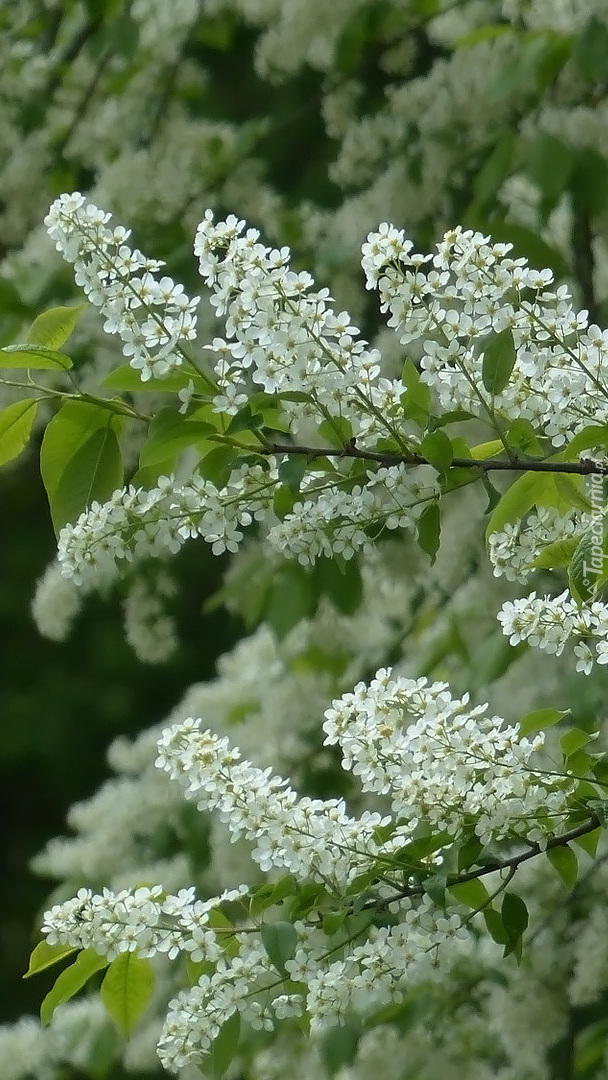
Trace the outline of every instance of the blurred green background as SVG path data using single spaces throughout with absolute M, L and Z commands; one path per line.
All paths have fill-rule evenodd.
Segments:
M 27 867 L 30 859 L 53 836 L 64 832 L 66 809 L 74 802 L 88 797 L 109 774 L 104 752 L 116 735 L 133 734 L 163 719 L 190 683 L 211 676 L 217 656 L 236 638 L 239 629 L 221 609 L 206 617 L 201 611 L 205 600 L 218 586 L 223 564 L 203 545 L 191 545 L 179 561 L 178 574 L 188 584 L 177 600 L 177 618 L 182 645 L 172 662 L 154 667 L 140 663 L 124 640 L 120 610 L 116 601 L 89 600 L 66 644 L 56 644 L 39 636 L 29 611 L 36 581 L 54 555 L 55 544 L 35 454 L 30 454 L 22 463 L 0 474 L 0 825 L 3 834 L 0 844 L 0 1003 L 0 1023 L 39 1010 L 42 983 L 22 979 L 34 938 L 35 922 L 54 883 L 34 876 Z

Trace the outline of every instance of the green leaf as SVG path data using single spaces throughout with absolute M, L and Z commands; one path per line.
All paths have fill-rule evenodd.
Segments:
M 297 498 L 290 489 L 281 484 L 277 484 L 274 490 L 273 499 L 273 512 L 281 522 L 289 514 L 291 513 L 296 502 Z
M 167 408 L 160 411 L 151 422 L 147 439 L 142 448 L 139 461 L 140 467 L 149 467 L 172 458 L 190 446 L 194 445 L 200 440 L 211 434 L 217 434 L 217 429 L 211 422 L 186 417 L 174 408 Z
M 580 604 L 596 598 L 601 587 L 608 578 L 608 529 L 600 521 L 597 526 L 593 523 L 580 539 L 571 559 L 568 573 L 570 590 L 575 598 Z
M 576 853 L 567 845 L 550 848 L 546 852 L 547 858 L 549 862 L 557 872 L 569 891 L 575 887 L 578 877 L 578 861 Z
M 301 481 L 307 470 L 308 464 L 307 458 L 303 455 L 287 455 L 280 464 L 278 470 L 279 480 L 295 495 L 299 493 Z
M 352 426 L 349 420 L 343 417 L 333 417 L 332 420 L 325 420 L 320 423 L 318 429 L 318 435 L 329 443 L 333 447 L 339 449 L 345 448 L 352 439 Z
M 278 640 L 282 640 L 292 628 L 302 620 L 313 614 L 316 604 L 316 599 L 313 577 L 305 572 L 297 563 L 286 563 L 276 571 L 265 597 L 262 618 L 269 624 Z
M 108 965 L 108 958 L 100 956 L 92 949 L 87 949 L 80 952 L 74 963 L 61 972 L 52 988 L 42 1001 L 40 1012 L 41 1021 L 44 1026 L 49 1024 L 56 1008 L 72 998 L 86 983 L 93 974 Z
M 538 188 L 551 208 L 568 187 L 574 164 L 573 151 L 560 139 L 546 131 L 540 131 L 535 134 L 527 149 L 527 171 L 530 178 Z
M 23 344 L 3 347 L 0 351 L 0 369 L 25 368 L 43 370 L 69 370 L 73 365 L 69 356 L 62 352 L 41 346 Z
M 593 740 L 595 736 L 575 727 L 564 734 L 559 740 L 562 751 L 566 758 L 570 757 L 583 747 Z
M 528 925 L 529 919 L 527 907 L 524 901 L 518 894 L 511 892 L 506 892 L 503 897 L 501 908 L 501 918 L 509 940 L 505 945 L 504 956 L 514 953 L 519 961 L 521 955 L 521 938 Z
M 46 940 L 42 940 L 35 947 L 30 957 L 28 969 L 22 978 L 28 978 L 55 965 L 66 957 L 76 952 L 76 947 L 64 944 L 49 945 Z
M 482 365 L 482 379 L 485 389 L 494 396 L 501 393 L 507 386 L 515 364 L 516 354 L 513 333 L 509 327 L 495 334 L 484 348 L 484 355 Z
M 317 559 L 312 571 L 312 576 L 317 596 L 327 595 L 339 612 L 350 615 L 354 614 L 360 606 L 363 590 L 363 584 L 360 570 L 356 559 L 344 560 L 340 565 L 335 558 L 330 559 L 322 557 Z
M 596 447 L 608 448 L 608 426 L 602 425 L 590 425 L 577 434 L 566 447 L 563 451 L 556 455 L 555 460 L 559 460 L 570 461 L 579 458 L 582 451 Z
M 555 506 L 561 504 L 561 499 L 558 494 L 551 474 L 527 472 L 517 479 L 505 492 L 491 517 L 486 530 L 487 538 L 494 532 L 503 530 L 506 524 L 512 523 L 520 519 L 534 506 Z
M 604 211 L 608 202 L 608 162 L 597 151 L 590 147 L 577 147 L 573 176 L 571 182 L 571 187 L 575 209 L 581 210 L 585 215 L 594 216 Z M 575 224 L 573 238 L 576 245 L 577 229 Z
M 288 975 L 284 964 L 294 956 L 297 944 L 297 933 L 292 923 L 283 921 L 268 923 L 263 923 L 261 927 L 261 939 L 267 954 L 277 971 L 283 976 Z
M 475 910 L 482 910 L 490 901 L 490 897 L 486 887 L 480 879 L 476 878 L 469 881 L 456 883 L 449 886 L 449 891 L 455 898 L 459 902 Z
M 441 525 L 439 504 L 436 502 L 431 502 L 425 509 L 420 516 L 417 523 L 417 537 L 418 543 L 422 550 L 431 557 L 431 562 L 435 562 L 435 557 L 439 548 L 440 542 Z
M 223 487 L 227 482 L 239 452 L 236 448 L 228 445 L 218 445 L 204 455 L 198 466 L 198 470 L 203 477 L 209 480 L 219 488 Z
M 479 444 L 470 448 L 470 457 L 479 460 L 487 460 L 500 454 L 504 448 L 503 443 L 499 440 L 494 440 Z
M 444 908 L 446 904 L 446 900 L 445 893 L 447 885 L 447 878 L 446 874 L 436 873 L 424 879 L 422 885 L 423 889 L 431 898 L 437 906 Z
M 569 36 L 551 32 L 539 32 L 529 31 L 519 34 L 514 40 L 512 49 L 506 59 L 499 67 L 493 90 L 494 95 L 498 100 L 533 92 L 542 93 L 556 77 L 570 55 L 571 45 Z
M 545 568 L 552 569 L 565 567 L 569 565 L 579 541 L 578 537 L 570 537 L 563 540 L 557 540 L 548 544 L 542 549 L 540 553 L 529 565 L 535 568 Z
M 411 419 L 424 429 L 428 423 L 431 404 L 431 390 L 421 379 L 418 371 L 412 360 L 408 358 L 405 362 L 402 373 L 402 381 L 407 392 L 401 397 L 405 416 Z
M 556 724 L 568 714 L 569 710 L 562 711 L 548 708 L 533 711 L 525 715 L 520 722 L 519 729 L 519 736 L 520 740 L 527 736 L 536 732 L 544 730 Z
M 151 999 L 155 982 L 154 972 L 148 959 L 141 958 L 131 952 L 126 952 L 119 955 L 110 965 L 101 985 L 101 997 L 106 1010 L 117 1025 L 126 1035 L 130 1035 Z
M 331 911 L 333 912 L 328 912 L 323 915 L 323 933 L 330 937 L 339 932 L 343 927 L 347 917 L 347 911 Z
M 459 846 L 457 866 L 459 872 L 467 870 L 477 862 L 478 857 L 483 849 L 483 846 L 478 836 L 474 833 Z
M 231 1063 L 238 1049 L 241 1025 L 240 1013 L 236 1009 L 222 1026 L 212 1045 L 210 1052 L 212 1060 L 212 1072 L 215 1080 L 221 1080 Z
M 102 407 L 88 402 L 78 401 L 67 401 L 47 425 L 42 443 L 40 455 L 40 469 L 47 496 L 51 500 L 69 461 L 95 430 L 106 428 L 108 424 L 108 411 Z M 112 424 L 117 425 L 119 420 L 113 419 Z
M 21 453 L 28 443 L 38 406 L 38 400 L 31 398 L 12 403 L 0 413 L 0 466 L 14 459 Z
M 123 480 L 123 469 L 119 443 L 114 429 L 109 425 L 95 430 L 68 461 L 50 500 L 50 505 L 54 528 L 57 533 L 65 524 L 75 522 L 81 513 L 95 501 L 102 503 L 108 500 L 115 490 L 121 487 Z
M 444 431 L 439 429 L 430 434 L 425 435 L 421 442 L 420 448 L 420 452 L 429 463 L 441 474 L 446 473 L 452 462 L 454 454 L 451 441 Z
M 189 956 L 186 956 L 185 963 L 187 976 L 189 985 L 193 986 L 197 984 L 202 975 L 211 975 L 215 970 L 215 966 L 212 962 L 205 960 L 195 961 L 191 960 Z
M 509 940 L 509 936 L 505 927 L 500 913 L 490 906 L 483 909 L 483 917 L 487 928 L 490 935 L 495 942 L 502 945 L 506 945 Z
M 135 392 L 176 393 L 187 386 L 191 378 L 196 384 L 196 378 L 191 372 L 183 371 L 172 372 L 165 378 L 151 378 L 142 383 L 141 373 L 126 363 L 113 370 L 103 381 L 101 385 L 107 389 L 124 392 Z
M 89 306 L 87 302 L 74 307 L 58 307 L 47 310 L 37 317 L 31 327 L 27 337 L 27 344 L 41 346 L 53 350 L 61 348 L 71 335 L 83 310 Z
M 582 835 L 576 839 L 575 843 L 583 849 L 591 858 L 595 857 L 600 840 L 603 834 L 603 828 L 597 828 L 587 833 Z M 608 814 L 606 822 L 608 824 Z
M 518 139 L 516 131 L 513 127 L 506 127 L 499 136 L 493 150 L 485 160 L 473 183 L 474 203 L 481 207 L 494 202 L 498 191 L 507 177 L 513 172 L 516 165 L 516 154 Z
M 543 451 L 536 432 L 531 422 L 525 418 L 519 418 L 510 425 L 506 434 L 506 441 L 509 446 L 526 454 L 534 456 L 541 456 Z
M 591 15 L 581 32 L 577 36 L 572 55 L 573 64 L 579 76 L 588 84 L 596 84 L 605 82 L 608 77 L 608 29 L 605 23 L 595 15 Z
M 359 1042 L 362 1032 L 361 1021 L 347 1018 L 344 1022 L 323 1034 L 319 1044 L 320 1055 L 328 1075 L 332 1077 L 343 1068 L 352 1065 L 355 1059 Z
M 592 505 L 588 497 L 583 494 L 583 486 L 585 481 L 583 476 L 571 476 L 566 474 L 554 473 L 553 480 L 558 492 L 564 500 L 566 505 L 580 510 L 586 513 L 591 513 L 593 509 Z

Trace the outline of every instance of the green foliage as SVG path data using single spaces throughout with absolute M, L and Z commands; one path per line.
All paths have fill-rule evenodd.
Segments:
M 547 850 L 547 858 L 552 867 L 554 868 L 568 890 L 572 891 L 577 883 L 579 870 L 577 857 L 572 848 L 568 845 L 558 846 Z
M 155 977 L 150 962 L 132 952 L 124 952 L 111 962 L 105 975 L 101 987 L 101 998 L 107 1011 L 118 1027 L 127 1036 L 131 1034 L 148 1005 L 154 991 Z
M 521 739 L 537 732 L 546 730 L 556 724 L 568 714 L 568 710 L 562 711 L 549 708 L 534 711 L 524 716 L 520 722 L 519 729 L 519 735 Z
M 56 1008 L 60 1005 L 68 1001 L 78 993 L 94 974 L 107 966 L 108 962 L 106 958 L 97 954 L 94 950 L 89 948 L 79 952 L 74 962 L 61 972 L 52 988 L 43 1000 L 40 1010 L 41 1021 L 45 1025 L 49 1024 Z
M 175 460 L 179 453 L 191 446 L 201 444 L 206 448 L 212 444 L 208 442 L 208 437 L 217 434 L 218 428 L 210 419 L 213 415 L 209 409 L 199 410 L 195 416 L 187 418 L 179 413 L 175 408 L 167 407 L 156 414 L 150 424 L 148 437 L 140 453 L 140 467 L 146 468 L 170 460 Z
M 54 527 L 57 533 L 65 523 L 76 521 L 80 513 L 89 507 L 95 501 L 104 503 L 123 482 L 123 467 L 118 439 L 111 420 L 105 426 L 96 428 L 67 461 L 52 495 L 49 500 Z
M 63 944 L 49 945 L 45 938 L 36 945 L 31 954 L 28 969 L 23 977 L 28 978 L 53 966 L 77 950 L 74 947 Z
M 65 353 L 45 346 L 25 343 L 21 345 L 6 346 L 0 350 L 0 369 L 23 368 L 43 370 L 52 370 L 67 371 L 73 366 L 70 358 Z
M 608 578 L 608 539 L 605 525 L 599 522 L 599 526 L 594 525 L 586 531 L 579 541 L 572 555 L 568 570 L 568 577 L 570 589 L 575 599 L 580 603 L 598 598 L 599 590 Z
M 35 319 L 28 333 L 27 340 L 27 345 L 43 347 L 53 351 L 59 349 L 67 342 L 74 330 L 82 312 L 87 308 L 88 304 L 84 303 L 74 307 L 58 307 L 45 311 Z
M 287 977 L 287 972 L 284 964 L 293 957 L 297 943 L 297 932 L 291 922 L 282 921 L 264 922 L 261 927 L 261 939 L 269 958 L 281 976 Z
M 225 1023 L 214 1041 L 211 1051 L 212 1061 L 212 1072 L 215 1080 L 220 1080 L 227 1070 L 233 1059 L 238 1049 L 241 1024 L 240 1013 L 236 1009 Z
M 482 370 L 482 378 L 485 389 L 493 396 L 502 392 L 508 384 L 515 364 L 516 356 L 515 345 L 512 331 L 507 328 L 495 334 L 484 348 L 484 356 Z
M 18 456 L 26 446 L 30 438 L 38 404 L 34 399 L 29 398 L 9 405 L 0 414 L 0 465 L 4 465 Z

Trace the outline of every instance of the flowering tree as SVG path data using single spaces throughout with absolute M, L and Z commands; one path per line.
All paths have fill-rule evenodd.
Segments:
M 497 138 L 486 98 L 462 146 L 439 142 L 438 161 L 454 165 L 452 188 L 372 229 L 362 243 L 359 273 L 385 321 L 382 330 L 359 297 L 356 321 L 282 244 L 273 247 L 237 217 L 201 211 L 193 251 L 210 310 L 199 320 L 199 301 L 130 241 L 130 232 L 78 191 L 55 198 L 44 225 L 88 303 L 49 308 L 0 357 L 3 384 L 12 399 L 0 416 L 0 461 L 20 454 L 42 414 L 41 471 L 57 536 L 57 557 L 37 589 L 38 623 L 61 636 L 88 593 L 127 589 L 127 629 L 138 654 L 156 662 L 179 644 L 165 610 L 173 561 L 188 540 L 233 556 L 219 599 L 241 615 L 250 633 L 221 664 L 216 682 L 192 688 L 163 726 L 110 750 L 117 777 L 71 814 L 77 837 L 52 841 L 36 868 L 76 887 L 49 905 L 29 973 L 66 962 L 40 1010 L 46 1030 L 27 1020 L 6 1035 L 7 1059 L 27 1040 L 33 1059 L 16 1076 L 73 1062 L 90 1076 L 111 1075 L 119 1058 L 132 1070 L 149 1068 L 154 1052 L 169 1073 L 262 1076 L 344 1071 L 354 1078 L 381 1062 L 389 1075 L 559 1076 L 600 1076 L 605 1054 L 605 863 L 602 837 L 608 818 L 600 678 L 608 657 L 608 609 L 600 597 L 605 578 L 606 333 L 592 257 L 602 260 L 602 196 L 586 183 L 602 171 L 598 151 L 577 154 L 540 124 L 535 110 L 549 86 L 567 115 L 582 82 L 591 97 L 606 74 L 588 49 L 605 22 L 596 14 L 547 30 L 540 5 L 504 5 L 502 22 L 488 25 L 490 4 L 465 5 L 473 25 L 462 43 L 448 9 L 428 34 L 454 51 L 406 86 L 427 95 L 442 79 L 469 98 L 470 49 L 491 50 L 505 127 Z M 337 176 L 361 139 L 368 186 L 354 204 L 312 212 L 309 241 L 394 204 L 381 162 L 394 130 L 396 92 L 374 116 L 357 117 L 349 80 L 330 91 L 323 107 L 345 134 Z M 336 29 L 300 37 L 296 57 L 277 47 L 288 35 L 285 18 L 261 7 L 258 64 L 327 66 L 336 50 L 346 68 L 360 38 L 389 36 L 397 6 L 361 5 L 355 19 L 335 4 Z M 97 308 L 103 333 L 118 340 L 125 361 L 82 376 L 69 344 L 74 329 Z M 392 159 L 409 178 L 420 155 L 423 189 L 437 164 L 432 143 L 410 137 Z M 519 145 L 509 135 L 524 74 L 529 80 Z M 501 199 L 529 222 L 506 221 L 497 208 Z M 461 202 L 483 148 L 471 206 Z M 102 979 L 100 993 L 72 1000 L 86 983 Z M 549 268 L 534 269 L 524 252 L 548 255 Z M 328 248 L 320 243 L 313 268 L 323 276 Z M 573 286 L 556 282 L 569 260 Z M 465 226 L 442 220 L 460 208 Z M 358 322 L 371 326 L 375 342 L 363 338 Z M 351 267 L 339 285 L 353 290 Z M 124 1049 L 114 1027 L 132 1037 Z

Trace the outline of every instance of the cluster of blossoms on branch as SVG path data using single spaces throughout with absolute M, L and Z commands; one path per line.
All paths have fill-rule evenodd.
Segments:
M 413 255 L 402 231 L 386 224 L 364 244 L 362 264 L 369 289 L 378 287 L 382 312 L 389 312 L 388 326 L 394 328 L 402 344 L 420 343 L 422 378 L 435 392 L 444 411 L 460 408 L 485 420 L 496 412 L 509 419 L 527 418 L 558 447 L 588 422 L 603 423 L 608 419 L 608 391 L 602 380 L 608 349 L 608 333 L 588 324 L 587 311 L 575 312 L 566 285 L 552 290 L 553 274 L 548 268 L 540 272 L 530 269 L 525 259 L 508 257 L 512 245 L 492 243 L 482 234 L 457 228 L 445 234 L 434 255 Z M 492 395 L 484 391 L 483 359 L 493 334 L 511 330 L 515 352 L 514 363 L 507 387 Z
M 452 229 L 429 255 L 416 255 L 404 233 L 385 223 L 362 246 L 362 264 L 368 289 L 377 288 L 391 330 L 421 356 L 420 373 L 409 359 L 401 380 L 383 377 L 381 355 L 365 341 L 345 310 L 335 315 L 328 289 L 315 290 L 312 276 L 291 270 L 289 248 L 270 249 L 234 215 L 217 223 L 209 210 L 196 231 L 195 253 L 216 314 L 225 320 L 225 335 L 205 347 L 215 357 L 213 378 L 181 387 L 176 423 L 201 422 L 208 437 L 196 463 L 185 480 L 163 475 L 149 491 L 132 484 L 89 506 L 59 533 L 58 559 L 63 575 L 85 590 L 114 582 L 130 566 L 175 555 L 189 538 L 202 537 L 216 554 L 236 552 L 250 526 L 275 554 L 312 566 L 317 559 L 372 554 L 375 541 L 388 530 L 415 530 L 445 492 L 446 469 L 424 453 L 435 431 L 432 406 L 487 423 L 507 453 L 503 424 L 523 418 L 540 438 L 559 446 L 597 418 L 606 336 L 573 309 L 566 289 L 552 290 L 552 273 L 535 271 L 480 233 Z M 226 735 L 209 730 L 209 720 L 179 718 L 159 738 L 156 766 L 181 786 L 200 812 L 214 812 L 233 841 L 244 841 L 261 872 L 286 884 L 281 900 L 309 887 L 315 900 L 286 921 L 255 907 L 255 895 L 245 885 L 200 902 L 191 888 L 168 895 L 160 887 L 97 893 L 88 890 L 47 912 L 43 929 L 49 943 L 93 949 L 112 962 L 126 952 L 201 963 L 192 985 L 171 1000 L 158 1046 L 161 1063 L 174 1072 L 202 1056 L 236 1012 L 255 1027 L 271 1029 L 278 1020 L 305 1015 L 315 1030 L 402 1000 L 405 990 L 442 972 L 466 951 L 471 924 L 495 899 L 477 879 L 487 872 L 482 859 L 472 873 L 483 899 L 474 905 L 445 898 L 464 835 L 478 854 L 490 846 L 491 867 L 500 867 L 495 896 L 502 894 L 518 861 L 569 840 L 575 780 L 542 768 L 543 733 L 528 735 L 467 698 L 452 698 L 447 683 L 408 678 L 382 667 L 368 684 L 359 682 L 324 711 L 324 747 L 339 747 L 343 768 L 358 779 L 364 810 L 351 814 L 344 799 L 301 797 L 286 780 L 244 758 Z M 194 306 L 170 280 L 153 278 L 158 265 L 126 247 L 126 231 L 107 228 L 108 216 L 77 194 L 60 198 L 47 216 L 49 231 L 106 319 L 105 329 L 120 334 L 142 380 L 166 374 L 186 359 L 181 343 L 194 336 Z M 543 548 L 566 535 L 573 541 L 588 528 L 580 492 L 571 512 L 527 502 L 525 526 L 497 531 L 488 544 L 496 572 L 521 577 Z M 525 639 L 559 654 L 568 635 L 608 637 L 608 619 L 597 603 L 580 612 L 565 594 L 529 615 L 532 598 L 503 608 L 500 619 L 513 644 Z M 135 637 L 145 616 L 161 619 L 159 603 L 135 589 L 127 605 Z M 508 845 L 523 853 L 501 863 L 492 853 Z M 584 641 L 578 645 L 579 665 L 588 670 L 592 654 Z M 252 422 L 259 401 L 262 410 L 272 402 L 271 421 Z M 204 460 L 209 443 L 224 446 L 219 459 Z M 299 446 L 298 433 L 313 429 L 314 446 Z M 498 376 L 492 366 L 498 344 L 506 350 Z M 427 879 L 442 879 L 440 903 Z M 422 856 L 411 856 L 420 841 L 430 841 Z
M 534 571 L 534 561 L 549 544 L 569 538 L 581 538 L 591 524 L 591 516 L 572 507 L 567 513 L 560 513 L 556 508 L 541 506 L 517 523 L 507 524 L 503 529 L 497 530 L 488 537 L 488 555 L 496 577 L 504 576 L 509 581 L 525 582 Z
M 600 601 L 594 601 L 581 606 L 574 601 L 567 589 L 554 598 L 538 597 L 534 591 L 526 597 L 507 602 L 502 607 L 497 617 L 511 645 L 526 641 L 532 646 L 557 656 L 561 655 L 567 643 L 573 638 L 576 642 L 573 651 L 577 658 L 576 670 L 589 674 L 594 663 L 601 665 L 608 665 L 608 606 Z
M 128 247 L 129 231 L 121 226 L 107 228 L 111 215 L 86 200 L 81 193 L 60 195 L 45 218 L 47 231 L 66 261 L 74 265 L 75 282 L 82 287 L 89 301 L 100 310 L 105 319 L 104 330 L 109 334 L 118 334 L 123 342 L 123 352 L 133 368 L 140 371 L 142 382 L 154 377 L 162 378 L 184 362 L 183 344 L 196 338 L 196 310 L 199 298 L 189 299 L 181 286 L 167 276 L 156 279 L 155 275 L 162 267 L 162 262 L 144 256 L 141 251 Z
M 528 843 L 543 843 L 558 827 L 570 793 L 570 783 L 539 772 L 534 762 L 544 735 L 518 739 L 516 730 L 480 708 L 450 697 L 445 684 L 396 677 L 383 668 L 367 687 L 362 683 L 333 703 L 325 715 L 326 745 L 340 744 L 344 767 L 357 775 L 365 792 L 389 795 L 392 815 L 367 811 L 355 818 L 348 815 L 343 801 L 302 798 L 282 779 L 243 760 L 227 738 L 202 729 L 201 720 L 190 720 L 167 729 L 159 739 L 157 766 L 179 781 L 200 810 L 212 810 L 226 823 L 233 839 L 246 838 L 253 846 L 253 857 L 264 871 L 280 869 L 301 882 L 317 882 L 331 902 L 349 906 L 348 891 L 363 873 L 369 876 L 363 920 L 354 932 L 344 919 L 334 928 L 296 920 L 279 976 L 263 931 L 274 924 L 248 919 L 248 889 L 242 886 L 205 901 L 196 900 L 193 888 L 168 896 L 158 887 L 95 894 L 86 889 L 46 913 L 43 926 L 48 942 L 93 949 L 110 959 L 132 950 L 146 958 L 158 953 L 209 963 L 195 985 L 171 1001 L 158 1050 L 163 1065 L 175 1071 L 208 1050 L 223 1025 L 237 1009 L 254 1026 L 273 1027 L 277 1020 L 307 1012 L 315 1029 L 341 1022 L 347 1014 L 399 1001 L 406 986 L 436 976 L 467 947 L 469 914 L 457 902 L 440 909 L 408 877 L 397 856 L 423 823 L 455 837 L 466 818 L 484 843 L 521 832 Z M 236 924 L 214 921 L 211 913 L 232 902 L 245 914 Z M 376 906 L 390 910 L 393 925 L 374 925 Z M 429 874 L 439 861 L 435 852 L 426 859 Z
M 378 286 L 382 309 L 404 345 L 415 341 L 422 351 L 422 376 L 446 410 L 456 406 L 495 425 L 495 416 L 526 418 L 558 446 L 597 414 L 605 341 L 597 327 L 587 327 L 586 312 L 575 314 L 563 288 L 550 292 L 551 273 L 531 271 L 522 259 L 508 258 L 509 245 L 493 244 L 481 234 L 457 229 L 445 235 L 434 255 L 416 255 L 402 231 L 384 224 L 364 243 L 362 261 L 368 288 Z M 421 442 L 407 416 L 408 390 L 403 381 L 382 378 L 379 352 L 368 347 L 345 311 L 334 315 L 328 290 L 313 291 L 311 275 L 289 269 L 289 248 L 269 249 L 260 242 L 258 232 L 232 216 L 217 224 L 208 210 L 196 233 L 195 252 L 217 314 L 225 318 L 227 339 L 216 338 L 209 347 L 217 355 L 215 374 L 220 392 L 214 397 L 214 409 L 234 416 L 257 386 L 276 398 L 294 433 L 311 416 L 327 425 L 358 449 L 388 438 L 407 457 Z M 439 494 L 431 472 L 413 477 L 408 465 L 369 469 L 354 482 L 340 469 L 319 476 L 309 471 L 301 486 L 302 497 L 278 523 L 273 512 L 273 490 L 278 482 L 280 457 L 262 445 L 268 464 L 237 464 L 224 489 L 196 474 L 183 486 L 166 477 L 150 492 L 124 488 L 104 505 L 93 504 L 75 524 L 64 528 L 59 547 L 63 573 L 77 581 L 112 575 L 115 562 L 175 552 L 188 537 L 202 535 L 216 552 L 235 551 L 245 526 L 262 518 L 271 546 L 305 564 L 336 553 L 346 558 L 370 548 L 370 536 L 388 528 L 413 528 L 423 508 Z M 77 194 L 59 198 L 45 220 L 58 247 L 77 267 L 77 278 L 108 317 L 106 327 L 134 340 L 135 308 L 148 311 L 146 349 L 158 333 L 157 375 L 183 360 L 175 346 L 180 338 L 194 335 L 193 305 L 171 281 L 154 282 L 148 260 L 124 246 L 125 230 L 106 228 L 108 216 Z M 514 348 L 512 371 L 500 393 L 489 395 L 483 387 L 484 352 L 505 328 L 511 333 Z M 512 538 L 497 538 L 490 545 L 496 567 L 503 566 Z M 138 352 L 131 363 L 147 378 L 153 370 Z M 147 273 L 133 278 L 129 267 L 146 265 Z M 167 313 L 180 304 L 185 324 Z M 162 318 L 153 306 L 163 300 Z
M 161 477 L 155 487 L 146 491 L 131 486 L 117 491 L 106 504 L 93 503 L 75 522 L 62 528 L 58 543 L 58 559 L 64 576 L 89 587 L 116 579 L 121 564 L 174 555 L 190 537 L 202 537 L 211 545 L 213 553 L 236 552 L 247 528 L 255 521 L 264 528 L 270 545 L 278 552 L 305 565 L 314 563 L 317 557 L 338 554 L 348 560 L 357 552 L 369 553 L 373 545 L 365 529 L 413 529 L 424 507 L 438 494 L 438 488 L 429 474 L 422 483 L 403 465 L 368 471 L 361 483 L 340 490 L 325 473 L 309 472 L 302 486 L 302 497 L 280 522 L 272 509 L 279 468 L 257 465 L 242 466 L 232 472 L 226 485 L 220 488 L 195 472 L 186 483 L 178 484 L 173 477 Z

